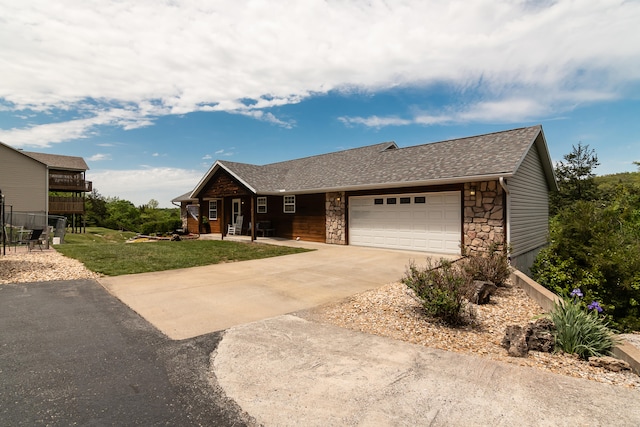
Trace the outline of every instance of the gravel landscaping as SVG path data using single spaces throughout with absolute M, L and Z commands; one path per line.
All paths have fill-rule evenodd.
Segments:
M 543 312 L 539 306 L 528 297 L 524 291 L 516 287 L 502 287 L 492 296 L 490 304 L 475 306 L 476 320 L 473 325 L 459 328 L 451 328 L 430 320 L 424 315 L 419 302 L 405 285 L 397 283 L 383 286 L 377 289 L 359 294 L 340 302 L 323 306 L 296 314 L 309 320 L 329 324 L 449 351 L 472 354 L 514 364 L 547 370 L 559 374 L 582 378 L 636 389 L 640 391 L 640 377 L 629 371 L 611 372 L 595 367 L 571 355 L 530 352 L 527 358 L 516 358 L 508 356 L 506 350 L 500 346 L 506 326 L 512 324 L 525 325 Z M 65 257 L 53 249 L 27 252 L 23 247 L 16 252 L 8 250 L 6 256 L 0 256 L 0 284 L 82 279 L 97 279 L 99 275 L 88 270 L 77 260 Z M 638 345 L 640 334 L 626 335 L 632 343 Z
M 5 256 L 0 255 L 0 284 L 38 282 L 49 281 L 83 279 L 94 279 L 99 277 L 99 275 L 90 271 L 79 261 L 64 256 L 53 249 L 46 249 L 41 251 L 37 248 L 30 252 L 24 247 L 8 248 Z

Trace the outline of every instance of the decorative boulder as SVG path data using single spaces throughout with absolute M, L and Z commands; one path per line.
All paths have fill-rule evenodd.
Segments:
M 489 303 L 491 294 L 492 294 L 497 290 L 497 286 L 493 283 L 488 281 L 479 281 L 477 280 L 473 282 L 474 286 L 474 293 L 470 301 L 475 304 L 485 304 Z
M 528 354 L 528 349 L 525 335 L 524 331 L 522 327 L 517 325 L 509 325 L 506 329 L 504 338 L 501 343 L 502 346 L 507 349 L 509 355 L 515 357 L 524 357 Z
M 541 318 L 523 328 L 517 325 L 513 325 L 507 326 L 501 345 L 506 348 L 510 356 L 519 357 L 526 357 L 529 350 L 546 352 L 550 352 L 554 349 L 555 343 L 555 339 L 553 333 L 555 327 L 552 321 L 545 318 Z
M 528 350 L 546 352 L 552 352 L 555 346 L 555 340 L 553 332 L 556 329 L 554 324 L 549 318 L 541 318 L 532 323 L 528 324 L 526 334 L 526 338 Z
M 630 370 L 630 365 L 626 362 L 622 360 L 612 357 L 606 356 L 601 357 L 589 357 L 589 365 L 596 367 L 601 367 L 607 370 L 615 372 L 619 372 L 625 370 Z

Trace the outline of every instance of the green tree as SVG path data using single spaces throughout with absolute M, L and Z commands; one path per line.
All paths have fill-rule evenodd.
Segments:
M 577 200 L 560 209 L 550 222 L 550 244 L 537 257 L 532 270 L 534 279 L 555 292 L 568 294 L 573 288 L 581 288 L 588 300 L 600 301 L 616 327 L 623 329 L 640 330 L 640 186 L 635 179 L 640 177 L 640 172 L 620 174 L 613 182 L 598 179 L 601 187 L 595 192 L 601 196 L 596 200 Z
M 107 209 L 108 217 L 105 224 L 106 227 L 114 229 L 133 231 L 138 231 L 142 222 L 141 219 L 140 210 L 129 201 L 116 198 L 107 198 Z
M 559 190 L 551 195 L 550 200 L 550 211 L 552 215 L 556 214 L 563 208 L 579 200 L 588 201 L 597 199 L 598 195 L 597 186 L 593 179 L 595 175 L 593 171 L 600 164 L 594 150 L 590 150 L 588 145 L 583 145 L 579 142 L 577 147 L 572 145 L 572 152 L 564 156 L 564 160 L 557 163 L 555 169 L 555 173 L 558 180 Z
M 107 208 L 107 200 L 100 194 L 95 187 L 86 197 L 85 210 L 86 219 L 88 225 L 97 226 L 104 226 L 106 220 L 108 215 Z

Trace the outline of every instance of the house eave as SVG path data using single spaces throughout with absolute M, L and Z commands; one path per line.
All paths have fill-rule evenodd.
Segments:
M 238 175 L 219 161 L 216 161 L 210 168 L 208 172 L 204 176 L 189 195 L 189 198 L 197 200 L 199 194 L 207 183 L 219 169 L 223 169 L 225 171 L 230 175 L 237 180 L 251 192 L 256 194 L 256 190 L 243 179 Z
M 513 176 L 512 172 L 505 172 L 503 173 L 447 178 L 427 180 L 374 184 L 366 184 L 346 186 L 306 189 L 294 189 L 290 190 L 284 189 L 276 191 L 259 191 L 255 193 L 258 195 L 274 196 L 277 195 L 309 194 L 324 193 L 332 192 L 373 190 L 377 189 L 386 190 L 397 188 L 429 186 L 456 184 L 461 184 L 469 182 L 474 182 L 496 180 Z

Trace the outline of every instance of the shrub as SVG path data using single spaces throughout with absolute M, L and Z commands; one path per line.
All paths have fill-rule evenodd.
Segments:
M 510 275 L 511 271 L 508 260 L 508 255 L 506 251 L 499 251 L 492 247 L 486 256 L 471 256 L 466 258 L 462 263 L 463 268 L 466 273 L 471 276 L 473 280 L 489 281 L 498 286 L 503 286 Z
M 151 235 L 155 233 L 169 233 L 182 226 L 182 221 L 179 219 L 170 219 L 172 220 L 160 221 L 152 221 L 144 223 L 140 228 L 141 234 L 147 235 Z
M 585 290 L 588 298 L 596 299 L 602 297 L 596 293 L 602 279 L 601 277 L 596 277 L 592 272 L 578 267 L 572 258 L 562 258 L 556 255 L 552 248 L 548 247 L 541 250 L 538 254 L 531 268 L 532 278 L 555 293 L 560 295 L 569 293 L 571 289 L 578 288 Z
M 428 258 L 426 267 L 419 268 L 412 262 L 401 282 L 414 291 L 416 295 L 421 301 L 427 315 L 441 320 L 450 325 L 455 326 L 468 323 L 472 316 L 471 311 L 467 309 L 468 299 L 473 291 L 472 278 L 459 266 L 441 258 L 439 267 L 434 267 L 432 260 Z
M 549 315 L 556 327 L 556 348 L 568 353 L 575 354 L 584 359 L 594 356 L 610 355 L 612 348 L 619 342 L 612 332 L 608 327 L 608 323 L 599 315 L 601 308 L 597 302 L 593 302 L 586 308 L 577 294 L 582 295 L 579 289 L 574 289 L 573 298 L 565 297 L 555 304 Z

